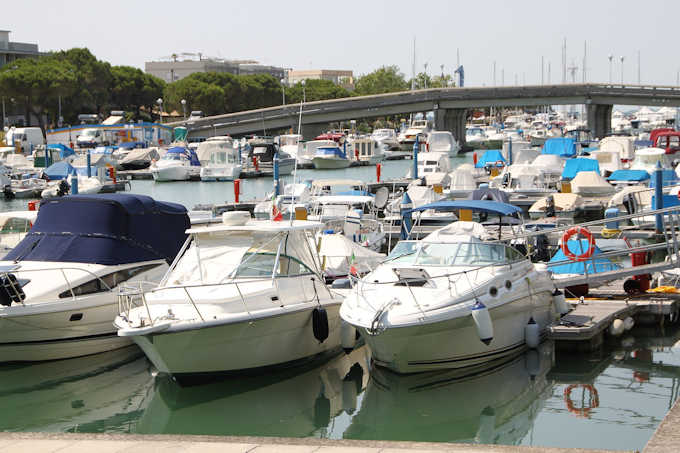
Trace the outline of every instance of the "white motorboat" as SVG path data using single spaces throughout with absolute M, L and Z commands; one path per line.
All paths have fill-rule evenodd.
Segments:
M 130 150 L 125 156 L 118 160 L 118 166 L 124 170 L 131 170 L 144 169 L 149 167 L 153 161 L 157 161 L 160 157 L 160 153 L 156 147 L 150 148 L 143 148 Z
M 242 170 L 241 158 L 239 149 L 234 147 L 233 140 L 229 137 L 214 137 L 199 144 L 197 151 L 197 155 L 201 164 L 200 176 L 202 181 L 231 181 L 238 178 Z
M 371 138 L 379 143 L 384 151 L 399 150 L 400 146 L 397 135 L 394 129 L 375 129 L 371 135 Z
M 284 218 L 290 218 L 290 216 L 295 216 L 295 212 L 298 208 L 302 209 L 306 212 L 310 207 L 311 194 L 310 185 L 303 183 L 292 183 L 284 185 L 282 193 L 275 198 L 273 192 L 268 194 L 263 201 L 258 202 L 253 209 L 253 214 L 255 218 L 264 219 L 270 219 L 273 210 L 272 197 L 278 209 L 282 214 Z
M 158 287 L 147 293 L 130 293 L 122 299 L 123 310 L 115 321 L 120 338 L 133 338 L 160 372 L 171 374 L 178 379 L 197 374 L 251 371 L 273 366 L 280 366 L 338 350 L 340 346 L 340 319 L 338 313 L 341 300 L 325 286 L 316 249 L 310 246 L 311 234 L 323 226 L 319 222 L 251 220 L 244 224 L 226 224 L 192 228 L 186 232 L 191 235 Z M 133 306 L 141 298 L 141 306 Z
M 150 169 L 154 180 L 158 182 L 171 181 L 184 181 L 200 175 L 200 162 L 194 150 L 186 147 L 178 146 L 170 148 L 158 161 L 151 163 Z
M 31 198 L 38 198 L 40 194 L 47 186 L 47 181 L 40 178 L 28 178 L 26 179 L 11 180 L 10 184 L 5 185 L 3 189 L 4 197 L 8 199 L 18 198 L 22 199 Z
M 31 228 L 37 217 L 38 211 L 10 211 L 0 213 L 0 251 L 4 256 L 14 248 L 25 236 Z
M 257 138 L 250 141 L 249 144 L 250 150 L 248 156 L 249 161 L 256 161 L 259 168 L 273 171 L 274 156 L 278 156 L 278 161 L 279 175 L 283 176 L 292 174 L 296 165 L 296 159 L 283 151 L 270 139 Z
M 473 175 L 474 169 L 473 164 L 465 163 L 458 166 L 453 172 L 449 173 L 450 184 L 448 188 L 443 190 L 443 193 L 447 195 L 450 198 L 467 198 L 471 192 L 478 188 Z
M 374 165 L 383 161 L 385 157 L 383 150 L 377 141 L 371 138 L 365 137 L 351 139 L 348 146 L 349 150 L 349 157 L 359 162 L 364 165 Z
M 82 356 L 110 350 L 130 344 L 129 340 L 117 336 L 112 322 L 118 312 L 118 286 L 124 282 L 146 282 L 155 285 L 182 244 L 189 221 L 185 207 L 171 203 L 157 202 L 147 196 L 124 194 L 82 195 L 51 199 L 42 203 L 37 219 L 29 233 L 0 263 L 0 278 L 3 283 L 0 293 L 0 362 L 52 360 Z
M 313 167 L 312 160 L 316 154 L 317 148 L 322 147 L 331 147 L 336 146 L 336 142 L 332 140 L 325 140 L 314 140 L 305 142 L 302 146 L 302 150 L 298 152 L 297 159 L 297 163 L 298 167 Z
M 382 264 L 362 279 L 345 299 L 340 311 L 342 319 L 358 329 L 371 349 L 374 363 L 401 373 L 407 373 L 475 365 L 499 358 L 525 348 L 525 340 L 539 342 L 537 337 L 532 340 L 525 337 L 526 328 L 532 321 L 538 325 L 539 332 L 543 332 L 555 318 L 552 293 L 554 287 L 547 271 L 533 264 L 517 250 L 501 243 L 484 243 L 473 233 L 483 226 L 472 222 L 455 222 L 432 233 L 420 241 L 400 241 Z
M 503 191 L 509 194 L 529 196 L 539 196 L 556 192 L 556 189 L 550 187 L 551 180 L 541 171 L 541 167 L 535 166 L 528 164 L 513 164 L 504 168 L 502 173 L 491 180 L 489 186 L 493 188 L 499 188 Z
M 607 197 L 612 195 L 616 192 L 616 188 L 605 180 L 598 172 L 592 171 L 582 171 L 577 173 L 575 177 L 570 181 L 572 192 L 583 197 Z
M 658 148 L 643 148 L 635 150 L 635 156 L 631 164 L 630 169 L 635 170 L 646 170 L 651 176 L 656 169 L 657 163 L 660 163 L 663 168 L 673 168 L 672 155 L 666 153 L 664 149 Z
M 346 144 L 341 148 L 336 142 L 335 144 L 316 148 L 315 155 L 312 160 L 315 169 L 341 169 L 349 167 L 352 164 L 345 151 Z
M 472 144 L 479 144 L 488 141 L 484 131 L 481 127 L 466 127 L 466 143 Z
M 417 136 L 421 143 L 425 142 L 426 137 L 429 132 L 430 128 L 429 124 L 427 120 L 413 120 L 409 126 L 404 132 L 403 137 L 400 141 L 401 145 L 412 145 L 416 140 Z
M 279 136 L 279 146 L 282 151 L 287 154 L 294 158 L 298 158 L 302 152 L 304 148 L 304 144 L 302 141 L 302 135 L 298 134 L 288 134 Z
M 100 192 L 103 186 L 99 178 L 95 176 L 90 177 L 79 175 L 77 176 L 78 186 L 78 194 L 84 195 L 87 194 L 96 194 Z M 62 181 L 51 183 L 43 190 L 40 193 L 41 198 L 51 198 L 59 196 L 63 188 L 61 183 L 66 182 L 66 184 L 72 183 L 72 178 L 67 178 Z M 71 186 L 65 186 L 68 188 Z
M 452 132 L 444 131 L 432 131 L 427 138 L 426 145 L 428 152 L 441 152 L 446 153 L 451 156 L 456 156 L 460 150 L 460 146 L 453 136 Z

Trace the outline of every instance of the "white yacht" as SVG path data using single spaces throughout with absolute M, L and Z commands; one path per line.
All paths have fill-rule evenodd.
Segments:
M 202 181 L 231 181 L 238 178 L 242 170 L 241 158 L 239 149 L 234 147 L 233 140 L 229 137 L 215 137 L 207 140 L 199 144 L 197 151 L 197 155 L 201 164 L 200 176 Z
M 186 232 L 191 235 L 158 287 L 149 292 L 130 292 L 122 296 L 122 311 L 115 321 L 120 338 L 132 338 L 142 349 L 158 370 L 181 379 L 190 375 L 254 370 L 287 364 L 337 350 L 340 346 L 340 319 L 338 313 L 341 300 L 325 286 L 316 249 L 310 245 L 309 238 L 323 224 L 309 221 L 286 221 L 252 220 L 242 224 L 224 224 L 192 228 Z
M 336 143 L 330 145 L 317 147 L 312 162 L 315 169 L 341 169 L 349 167 L 351 165 L 351 161 L 346 152 L 346 144 L 341 147 L 341 146 Z
M 345 299 L 340 311 L 342 319 L 357 328 L 371 349 L 375 363 L 401 373 L 409 373 L 474 365 L 508 355 L 525 347 L 525 327 L 533 321 L 542 333 L 555 318 L 552 296 L 553 285 L 548 272 L 534 265 L 518 251 L 504 244 L 482 242 L 475 233 L 485 228 L 473 222 L 455 222 L 432 233 L 420 241 L 400 241 L 382 264 L 363 278 Z
M 460 146 L 453 136 L 452 132 L 444 131 L 433 131 L 428 136 L 426 143 L 427 150 L 430 152 L 441 152 L 446 153 L 451 156 L 457 156 L 460 150 Z
M 0 290 L 0 362 L 52 360 L 82 356 L 114 349 L 129 344 L 129 340 L 117 337 L 112 322 L 118 312 L 118 287 L 122 282 L 157 283 L 185 239 L 184 230 L 190 225 L 185 207 L 171 203 L 157 202 L 147 196 L 126 194 L 103 195 L 81 195 L 52 199 L 43 202 L 34 225 L 28 234 L 0 263 L 0 278 L 3 284 Z
M 427 120 L 414 120 L 404 132 L 403 137 L 399 142 L 403 145 L 412 145 L 416 140 L 417 136 L 421 143 L 424 142 L 428 133 L 430 128 Z
M 158 161 L 151 163 L 150 169 L 154 180 L 159 182 L 166 181 L 180 181 L 187 180 L 200 175 L 200 162 L 194 150 L 179 146 L 170 148 Z
M 303 167 L 313 167 L 312 159 L 315 157 L 317 148 L 322 147 L 331 147 L 336 146 L 336 142 L 332 140 L 313 140 L 305 142 L 302 147 L 302 150 L 298 152 L 297 158 L 297 162 L 298 168 Z
M 384 151 L 399 150 L 400 145 L 398 139 L 397 135 L 394 129 L 375 129 L 371 135 L 371 138 L 379 143 Z
M 375 165 L 383 161 L 385 157 L 384 151 L 376 140 L 368 137 L 358 137 L 360 138 L 355 138 L 350 141 L 348 147 L 349 157 L 364 165 Z

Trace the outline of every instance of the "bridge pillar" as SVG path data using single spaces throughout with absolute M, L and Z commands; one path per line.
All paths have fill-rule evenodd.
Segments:
M 435 129 L 438 130 L 451 132 L 462 148 L 465 144 L 466 117 L 467 113 L 466 109 L 437 109 L 434 111 L 435 123 Z
M 612 105 L 604 104 L 587 104 L 587 121 L 588 127 L 596 138 L 602 139 L 611 132 L 611 123 Z
M 301 127 L 301 133 L 305 141 L 313 140 L 314 138 L 328 130 L 328 123 L 308 124 L 303 123 Z

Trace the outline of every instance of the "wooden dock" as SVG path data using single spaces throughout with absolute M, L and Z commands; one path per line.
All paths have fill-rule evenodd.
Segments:
M 591 290 L 585 299 L 567 299 L 574 309 L 562 317 L 559 323 L 549 328 L 548 338 L 554 340 L 558 349 L 563 349 L 579 351 L 592 351 L 602 345 L 608 329 L 614 320 L 632 317 L 636 323 L 662 323 L 670 316 L 676 317 L 680 308 L 680 293 L 659 293 L 649 292 L 633 296 L 622 293 L 623 280 L 619 280 L 609 285 Z

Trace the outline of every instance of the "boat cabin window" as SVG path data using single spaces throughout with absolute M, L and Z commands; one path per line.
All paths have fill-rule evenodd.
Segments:
M 525 259 L 520 252 L 503 244 L 478 242 L 444 243 L 439 243 L 416 241 L 400 241 L 386 259 L 394 263 L 413 265 L 448 266 L 474 266 L 501 265 Z
M 233 277 L 271 277 L 276 260 L 276 253 L 248 253 L 244 255 L 239 267 Z M 310 269 L 296 258 L 281 254 L 279 257 L 279 262 L 276 271 L 274 275 L 278 277 L 289 276 L 297 276 L 301 275 L 312 274 Z
M 0 234 L 21 233 L 28 232 L 31 227 L 31 223 L 28 219 L 20 218 L 13 217 L 6 220 L 2 226 Z
M 175 160 L 179 161 L 182 160 L 186 160 L 186 156 L 185 158 L 182 154 L 176 153 L 167 153 L 160 159 L 165 160 Z
M 67 290 L 59 294 L 59 298 L 69 298 L 73 296 L 78 296 L 91 294 L 108 291 L 113 288 L 137 275 L 150 270 L 161 264 L 150 264 L 146 265 L 122 270 L 105 275 L 72 288 L 72 290 Z

